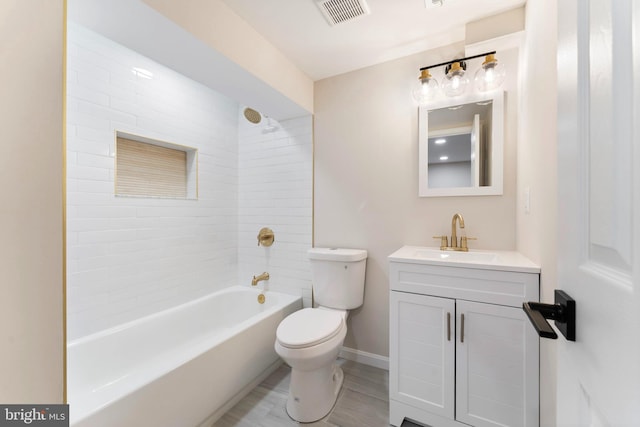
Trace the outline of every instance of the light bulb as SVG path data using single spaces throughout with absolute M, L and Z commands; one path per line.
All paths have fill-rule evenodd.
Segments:
M 486 56 L 480 69 L 476 72 L 474 80 L 478 90 L 483 91 L 490 91 L 499 88 L 503 83 L 506 76 L 506 68 L 501 64 L 499 64 L 493 53 Z
M 489 84 L 493 83 L 495 78 L 495 74 L 493 68 L 489 68 L 485 70 L 485 75 L 484 79 L 487 84 Z
M 453 62 L 443 81 L 443 88 L 446 95 L 452 97 L 461 95 L 465 92 L 469 82 L 469 80 L 465 73 L 465 64 L 462 62 Z
M 412 91 L 413 98 L 420 104 L 423 104 L 433 99 L 436 95 L 438 91 L 439 86 L 437 80 L 430 75 L 429 70 L 425 69 L 426 70 L 421 70 L 421 74 L 419 78 L 420 82 L 420 86 L 416 89 Z

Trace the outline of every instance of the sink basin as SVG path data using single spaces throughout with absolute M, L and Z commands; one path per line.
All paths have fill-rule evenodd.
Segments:
M 495 253 L 489 252 L 467 251 L 469 252 L 455 251 L 445 251 L 437 249 L 423 248 L 416 250 L 415 255 L 418 258 L 445 261 L 461 261 L 466 262 L 489 263 L 497 263 L 499 256 Z
M 476 250 L 472 249 L 467 252 L 457 251 L 444 251 L 436 247 L 404 246 L 389 256 L 390 261 L 405 263 L 426 264 L 466 268 L 527 272 L 539 272 L 540 268 L 518 252 L 513 251 L 485 250 Z

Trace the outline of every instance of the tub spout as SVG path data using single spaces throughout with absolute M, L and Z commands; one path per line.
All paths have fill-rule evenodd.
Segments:
M 251 284 L 253 285 L 251 286 L 255 286 L 259 283 L 258 282 L 265 280 L 269 280 L 270 277 L 268 272 L 263 272 L 263 273 L 257 276 L 254 275 Z

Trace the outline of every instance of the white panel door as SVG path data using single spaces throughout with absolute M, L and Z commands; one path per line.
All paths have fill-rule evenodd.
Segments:
M 538 381 L 539 369 L 539 339 L 521 308 L 457 300 L 456 387 L 456 420 L 478 427 L 510 426 L 511 427 L 538 427 Z
M 455 329 L 455 300 L 394 291 L 389 293 L 391 301 L 390 310 L 390 398 L 403 403 L 452 419 L 454 415 L 455 371 L 454 361 Z
M 636 0 L 558 0 L 558 224 L 558 286 L 576 300 L 576 342 L 569 342 L 559 336 L 557 375 L 558 379 L 557 426 L 640 426 L 640 82 L 640 2 Z

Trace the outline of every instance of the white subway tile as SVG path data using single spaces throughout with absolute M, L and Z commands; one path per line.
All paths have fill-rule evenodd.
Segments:
M 258 269 L 271 268 L 279 283 L 272 287 L 308 299 L 303 291 L 311 288 L 306 251 L 311 241 L 311 117 L 297 118 L 279 123 L 280 129 L 273 134 L 261 134 L 261 128 L 247 124 L 237 103 L 84 28 L 71 23 L 69 32 L 68 125 L 68 169 L 69 195 L 68 218 L 69 298 L 69 338 L 75 338 L 140 317 L 239 282 L 245 283 Z M 199 201 L 113 197 L 113 177 L 114 129 L 194 147 L 199 150 Z M 257 246 L 257 231 L 268 224 L 276 228 L 276 245 L 270 253 Z M 131 72 L 133 65 L 153 69 L 157 78 L 150 81 L 135 78 Z
M 104 243 L 115 242 L 130 241 L 136 239 L 135 233 L 132 233 L 128 230 L 107 230 L 105 231 L 88 231 L 78 232 L 79 239 L 78 240 L 79 244 Z
M 114 194 L 114 185 L 111 180 L 107 181 L 81 180 L 73 180 L 75 185 L 76 186 L 72 188 L 68 187 L 68 191 L 73 192 L 73 191 L 89 193 L 106 193 L 112 195 Z
M 75 166 L 73 167 L 69 167 L 67 171 L 67 177 L 71 179 L 84 180 L 88 180 L 109 181 L 109 170 L 104 168 L 91 167 L 85 166 Z
M 69 85 L 67 89 L 67 93 L 70 98 L 77 100 L 82 100 L 100 105 L 109 105 L 109 97 L 106 93 L 102 92 L 96 92 L 90 88 L 84 87 L 77 85 Z
M 71 137 L 67 139 L 67 147 L 68 153 L 75 152 L 75 153 L 80 152 L 94 154 L 96 155 L 109 156 L 113 150 L 111 149 L 112 141 L 106 141 L 100 142 L 88 140 L 82 138 L 76 137 Z
M 90 116 L 108 121 L 114 121 L 131 125 L 135 125 L 136 121 L 136 117 L 133 113 L 116 109 L 111 106 L 104 106 L 79 100 L 78 105 L 79 112 Z

